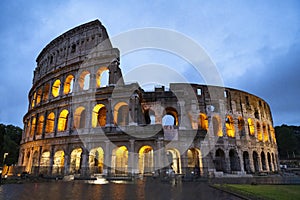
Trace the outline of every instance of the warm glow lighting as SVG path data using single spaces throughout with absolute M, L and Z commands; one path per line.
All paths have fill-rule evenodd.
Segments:
M 106 110 L 105 112 L 105 116 L 99 116 L 99 113 L 100 109 L 104 108 L 105 110 L 105 106 L 102 104 L 98 104 L 93 108 L 92 117 L 92 127 L 94 128 L 100 125 L 101 126 L 105 126 L 106 122 Z M 101 119 L 99 124 L 99 118 Z
M 73 75 L 68 75 L 66 79 L 65 78 L 64 89 L 64 94 L 68 94 L 72 92 L 73 91 L 73 87 L 74 79 Z
M 57 79 L 54 83 L 52 87 L 52 93 L 53 97 L 57 97 L 59 94 L 60 89 L 60 85 L 61 83 L 59 79 Z
M 68 115 L 69 114 L 68 110 L 64 109 L 65 110 L 62 110 L 59 116 L 58 123 L 58 131 L 65 131 L 67 129 L 67 125 Z
M 248 118 L 248 124 L 249 130 L 249 134 L 253 136 L 254 134 L 255 136 L 255 130 L 253 120 L 250 118 Z

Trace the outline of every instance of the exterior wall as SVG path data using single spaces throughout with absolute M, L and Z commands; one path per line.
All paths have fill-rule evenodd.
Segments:
M 268 104 L 261 98 L 239 90 L 214 86 L 180 83 L 172 83 L 168 92 L 163 88 L 155 88 L 155 92 L 144 92 L 137 83 L 124 85 L 121 70 L 119 66 L 119 50 L 111 46 L 105 28 L 97 20 L 72 29 L 50 42 L 42 51 L 37 59 L 37 66 L 34 73 L 33 85 L 29 93 L 29 104 L 28 111 L 24 117 L 24 129 L 21 145 L 19 160 L 19 166 L 24 166 L 26 170 L 32 173 L 41 173 L 50 175 L 79 173 L 85 175 L 96 173 L 110 174 L 121 173 L 147 173 L 158 172 L 164 167 L 172 168 L 177 173 L 182 173 L 186 175 L 219 176 L 226 174 L 235 174 L 240 175 L 248 173 L 267 172 L 278 172 L 278 154 L 271 112 Z M 103 71 L 108 71 L 109 76 L 106 85 L 101 85 L 100 80 Z M 163 122 L 166 115 L 174 116 L 174 124 L 166 126 Z M 178 138 L 171 141 L 165 135 L 170 131 L 176 134 Z M 73 77 L 72 85 L 69 78 Z M 88 81 L 89 87 L 84 86 Z

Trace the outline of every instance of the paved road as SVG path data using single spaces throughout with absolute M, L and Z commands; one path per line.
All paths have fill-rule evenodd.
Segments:
M 31 199 L 48 200 L 70 199 L 74 200 L 79 199 L 88 199 L 92 200 L 95 199 L 99 200 L 103 199 L 125 200 L 123 199 L 134 200 L 144 199 L 155 200 L 177 200 L 186 199 L 191 200 L 198 199 L 196 200 L 206 199 L 210 200 L 217 199 L 236 200 L 240 198 L 210 187 L 207 183 L 195 182 L 187 182 L 175 184 L 163 183 L 159 181 L 149 180 L 147 181 L 138 181 L 134 184 L 130 183 L 126 183 L 118 182 L 120 183 L 98 184 L 98 185 L 86 183 L 82 181 L 64 182 L 59 181 L 57 182 L 30 183 L 18 184 L 8 184 L 0 186 L 0 199 L 11 200 L 27 200 Z

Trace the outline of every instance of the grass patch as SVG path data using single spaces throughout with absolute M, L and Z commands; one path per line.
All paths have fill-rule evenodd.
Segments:
M 227 184 L 223 185 L 216 185 L 216 187 L 220 187 L 226 190 L 229 190 L 233 192 L 238 193 L 251 198 L 269 199 L 276 200 L 299 200 L 300 198 L 300 185 L 256 185 L 236 184 Z

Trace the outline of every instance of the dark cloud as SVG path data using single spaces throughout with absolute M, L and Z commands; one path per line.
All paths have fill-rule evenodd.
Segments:
M 264 67 L 259 70 L 248 70 L 246 78 L 240 80 L 240 82 L 235 84 L 244 89 L 265 99 L 270 104 L 273 115 L 275 125 L 287 124 L 296 125 L 300 125 L 300 55 L 300 41 L 297 41 L 291 46 L 286 53 L 279 55 L 275 50 L 266 52 L 268 49 L 264 49 L 260 52 L 265 58 Z M 271 55 L 277 55 L 275 57 Z

